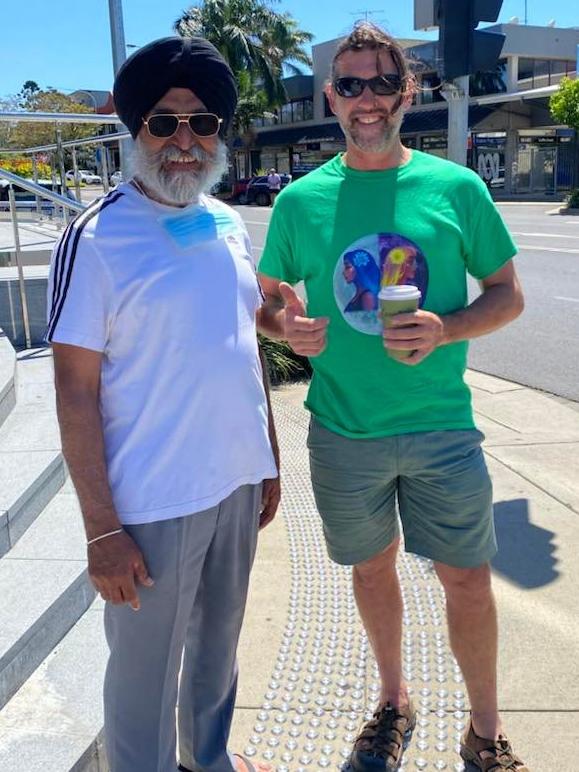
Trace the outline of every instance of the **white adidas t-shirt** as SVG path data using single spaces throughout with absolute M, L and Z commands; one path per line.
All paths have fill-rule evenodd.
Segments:
M 103 353 L 100 402 L 109 479 L 118 516 L 123 524 L 144 523 L 188 515 L 214 506 L 243 484 L 253 484 L 278 475 L 268 437 L 268 414 L 256 339 L 255 313 L 262 301 L 247 233 L 239 214 L 221 202 L 204 196 L 198 205 L 183 210 L 156 204 L 127 183 L 88 207 L 65 231 L 54 251 L 49 279 L 47 340 L 75 345 Z

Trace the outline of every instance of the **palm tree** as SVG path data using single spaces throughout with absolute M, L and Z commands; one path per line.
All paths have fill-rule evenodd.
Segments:
M 229 64 L 238 81 L 242 73 L 249 72 L 253 88 L 264 92 L 267 107 L 272 108 L 282 104 L 287 98 L 282 79 L 285 65 L 294 73 L 302 73 L 299 64 L 311 66 L 311 60 L 304 46 L 314 38 L 311 34 L 300 29 L 296 20 L 286 13 L 277 13 L 264 2 L 257 0 L 204 0 L 201 4 L 184 11 L 181 17 L 175 22 L 174 29 L 181 36 L 198 36 L 206 38 L 217 48 Z

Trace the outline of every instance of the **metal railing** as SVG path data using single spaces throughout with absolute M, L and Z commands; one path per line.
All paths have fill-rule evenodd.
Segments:
M 60 127 L 64 124 L 85 124 L 123 126 L 117 115 L 100 115 L 87 113 L 0 112 L 0 122 L 17 123 L 54 123 L 56 141 L 51 144 L 20 149 L 8 148 L 0 148 L 0 154 L 32 156 L 34 181 L 23 178 L 5 169 L 0 168 L 0 179 L 8 182 L 8 203 L 14 236 L 15 258 L 17 269 L 25 338 L 27 349 L 31 344 L 30 325 L 25 287 L 21 241 L 19 233 L 18 209 L 27 204 L 16 200 L 15 190 L 25 190 L 35 195 L 36 211 L 39 218 L 46 209 L 40 202 L 45 201 L 51 202 L 48 211 L 51 215 L 61 211 L 63 224 L 67 223 L 71 214 L 83 211 L 85 207 L 81 200 L 81 194 L 76 151 L 79 146 L 98 145 L 103 146 L 101 161 L 103 187 L 105 194 L 109 192 L 109 171 L 105 146 L 110 143 L 120 143 L 131 135 L 126 131 L 118 131 L 114 133 L 86 138 L 63 141 Z M 51 182 L 52 190 L 37 184 L 37 155 L 42 153 L 51 153 Z M 60 178 L 60 191 L 68 191 L 65 169 L 65 150 L 70 150 L 72 155 L 73 176 L 77 201 L 57 192 Z M 4 202 L 0 202 L 0 212 Z
M 32 155 L 36 182 L 36 155 L 42 153 L 49 152 L 56 155 L 56 163 L 52 164 L 53 168 L 53 182 L 56 183 L 56 176 L 54 172 L 54 165 L 59 169 L 63 190 L 65 185 L 64 174 L 64 151 L 71 148 L 75 188 L 77 200 L 81 201 L 76 149 L 81 146 L 98 145 L 104 146 L 108 144 L 118 143 L 121 151 L 123 140 L 130 138 L 130 132 L 122 130 L 109 134 L 80 139 L 75 139 L 63 141 L 61 137 L 61 125 L 66 124 L 87 124 L 117 126 L 124 126 L 117 115 L 104 115 L 88 113 L 11 112 L 0 111 L 0 123 L 54 123 L 56 142 L 46 145 L 16 149 L 12 148 L 0 148 L 0 154 L 23 155 Z M 109 190 L 109 172 L 106 150 L 101 157 L 103 189 L 106 194 Z M 123 165 L 121 154 L 121 167 Z
M 53 191 L 48 190 L 33 182 L 0 168 L 0 179 L 8 180 L 9 186 L 8 190 L 10 211 L 14 237 L 15 254 L 23 321 L 26 348 L 30 348 L 31 344 L 30 326 L 23 268 L 22 252 L 18 227 L 18 211 L 14 191 L 14 185 L 35 194 L 38 207 L 40 199 L 46 199 L 62 207 L 64 213 L 71 211 L 77 213 L 83 211 L 85 206 Z

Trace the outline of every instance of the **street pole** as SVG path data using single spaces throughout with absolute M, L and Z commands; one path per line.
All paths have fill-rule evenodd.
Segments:
M 445 83 L 441 91 L 448 104 L 448 148 L 447 155 L 448 159 L 466 167 L 467 161 L 468 121 L 469 93 L 469 76 L 464 76 L 455 79 L 451 82 Z
M 109 10 L 113 63 L 113 67 L 115 76 L 123 63 L 126 59 L 126 48 L 124 32 L 122 5 L 122 0 L 109 0 Z
M 25 341 L 25 346 L 28 350 L 31 346 L 31 338 L 25 279 L 23 270 L 22 257 L 17 218 L 17 210 L 14 192 L 12 183 L 8 188 L 10 210 L 13 229 L 15 249 L 15 255 L 17 267 L 22 316 Z
M 60 182 L 60 188 L 61 195 L 65 196 L 67 195 L 67 191 L 64 160 L 64 150 L 62 144 L 62 132 L 59 126 L 57 124 L 56 134 L 57 154 L 57 158 L 59 170 Z M 69 220 L 69 216 L 67 208 L 63 206 L 62 209 L 62 216 L 63 224 L 66 225 Z
M 122 0 L 109 0 L 109 11 L 111 34 L 111 40 L 114 74 L 115 76 L 126 59 L 126 48 L 123 19 Z M 119 150 L 120 166 L 124 179 L 128 178 L 127 169 L 128 146 L 127 141 L 119 141 Z M 123 131 L 121 127 L 117 126 L 116 131 Z

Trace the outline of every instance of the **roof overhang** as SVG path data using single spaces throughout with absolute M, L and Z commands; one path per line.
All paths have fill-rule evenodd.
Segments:
M 530 90 L 514 92 L 492 94 L 478 97 L 472 97 L 469 104 L 484 105 L 492 105 L 511 102 L 532 100 L 535 99 L 548 98 L 558 90 L 558 84 Z

